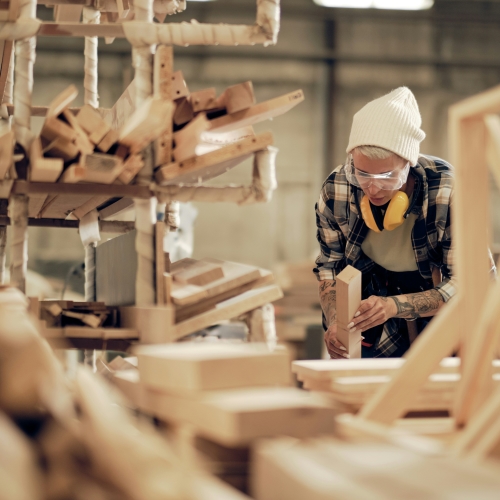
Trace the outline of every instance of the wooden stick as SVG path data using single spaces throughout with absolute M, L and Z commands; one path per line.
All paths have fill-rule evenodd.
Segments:
M 350 358 L 361 358 L 361 329 L 354 332 L 350 332 L 347 326 L 352 320 L 361 303 L 362 279 L 362 272 L 349 265 L 344 270 L 337 275 L 336 280 L 337 306 L 337 338 L 344 346 Z

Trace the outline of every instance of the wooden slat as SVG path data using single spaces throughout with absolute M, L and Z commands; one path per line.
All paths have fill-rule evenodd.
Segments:
M 155 176 L 157 181 L 160 185 L 164 185 L 182 183 L 196 183 L 205 181 L 215 177 L 233 168 L 251 156 L 252 153 L 264 149 L 273 143 L 273 137 L 271 132 L 267 132 L 223 147 L 214 151 L 199 156 L 195 156 L 186 160 L 162 167 L 157 171 Z

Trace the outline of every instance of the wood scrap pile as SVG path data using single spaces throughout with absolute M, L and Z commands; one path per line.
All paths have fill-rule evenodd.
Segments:
M 221 341 L 216 343 L 186 343 L 141 347 L 135 349 L 138 356 L 138 370 L 130 369 L 115 371 L 112 380 L 129 399 L 131 406 L 170 425 L 181 426 L 188 423 L 199 438 L 196 445 L 205 463 L 222 477 L 230 475 L 233 485 L 245 488 L 248 471 L 248 448 L 257 438 L 280 435 L 304 437 L 332 433 L 334 412 L 326 396 L 309 394 L 304 391 L 290 387 L 289 355 L 282 346 L 271 352 L 265 344 L 226 343 Z
M 65 300 L 46 300 L 40 302 L 40 319 L 46 322 L 46 326 L 50 328 L 56 327 L 75 326 L 87 326 L 93 328 L 97 328 L 102 326 L 111 327 L 116 327 L 118 322 L 118 313 L 117 309 L 108 307 L 102 302 L 77 302 Z
M 321 308 L 319 302 L 318 283 L 312 271 L 315 264 L 311 261 L 292 263 L 284 263 L 277 266 L 274 271 L 277 281 L 284 293 L 284 297 L 275 303 L 276 325 L 278 338 L 283 341 L 304 341 L 306 337 L 306 330 L 309 325 L 321 325 Z
M 111 389 L 85 369 L 78 370 L 76 380 L 69 380 L 52 351 L 36 330 L 27 313 L 25 297 L 15 288 L 1 288 L 0 294 L 0 436 L 3 445 L 0 450 L 0 497 L 7 499 L 82 499 L 96 498 L 110 500 L 119 498 L 172 500 L 183 497 L 178 460 L 170 447 L 151 430 L 138 429 L 126 411 L 117 406 L 111 394 Z
M 338 360 L 315 360 L 293 361 L 292 366 L 292 371 L 303 384 L 303 388 L 311 391 L 328 392 L 346 411 L 357 412 L 381 386 L 386 385 L 397 370 L 405 364 L 405 358 L 368 358 L 366 359 Z M 460 358 L 449 357 L 442 360 L 437 371 L 430 376 L 427 383 L 422 389 L 409 410 L 410 412 L 435 411 L 452 411 L 454 398 L 460 381 Z M 497 385 L 500 383 L 500 360 L 494 360 L 492 366 L 493 371 L 492 382 Z

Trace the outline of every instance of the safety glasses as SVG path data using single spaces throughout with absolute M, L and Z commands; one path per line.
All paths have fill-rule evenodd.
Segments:
M 347 180 L 352 184 L 362 189 L 367 189 L 372 185 L 381 190 L 386 190 L 388 191 L 400 189 L 406 181 L 408 177 L 410 166 L 409 162 L 407 162 L 404 168 L 380 174 L 371 174 L 360 170 L 355 167 L 353 162 L 352 155 L 349 155 L 345 169 Z

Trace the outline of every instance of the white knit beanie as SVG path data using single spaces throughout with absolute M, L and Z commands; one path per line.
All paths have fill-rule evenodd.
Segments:
M 391 92 L 368 103 L 354 115 L 347 151 L 348 154 L 357 146 L 377 146 L 393 152 L 410 162 L 413 167 L 418 161 L 420 143 L 425 137 L 425 133 L 420 129 L 421 123 L 421 117 L 416 100 L 412 92 L 406 87 L 399 87 Z

